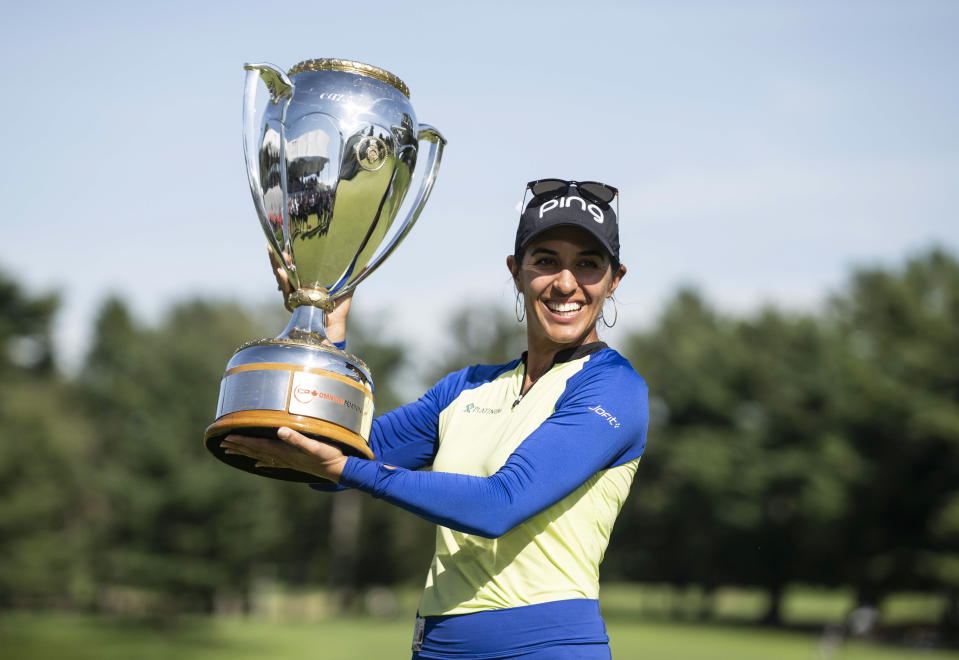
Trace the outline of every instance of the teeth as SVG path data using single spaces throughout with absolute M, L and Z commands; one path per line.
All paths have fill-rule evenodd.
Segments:
M 582 307 L 582 303 L 567 303 L 545 302 L 546 306 L 552 311 L 562 313 L 566 313 L 579 311 Z

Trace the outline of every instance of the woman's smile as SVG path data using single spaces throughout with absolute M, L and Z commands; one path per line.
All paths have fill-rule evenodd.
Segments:
M 583 286 L 567 268 L 562 272 L 551 274 L 536 274 L 530 281 L 528 298 L 536 302 L 527 304 L 534 309 L 529 310 L 530 330 L 537 339 L 551 343 L 564 344 L 594 340 L 586 335 L 592 334 L 596 320 L 601 311 L 603 297 L 601 290 L 589 296 Z M 576 282 L 572 295 L 564 298 L 559 296 L 569 290 L 564 279 Z M 597 282 L 590 287 L 605 288 L 603 283 Z
M 563 319 L 571 319 L 584 307 L 583 303 L 573 302 L 561 302 L 548 300 L 543 302 L 546 306 L 554 315 Z

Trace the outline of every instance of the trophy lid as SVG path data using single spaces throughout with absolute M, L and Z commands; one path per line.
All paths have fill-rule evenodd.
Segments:
M 400 78 L 386 70 L 367 64 L 351 60 L 328 58 L 306 60 L 298 63 L 289 70 L 288 75 L 292 76 L 298 73 L 310 71 L 340 71 L 367 76 L 389 84 L 409 98 L 410 94 L 409 88 Z

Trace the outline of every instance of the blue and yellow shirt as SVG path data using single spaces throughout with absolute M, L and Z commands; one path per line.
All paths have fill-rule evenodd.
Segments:
M 348 459 L 340 482 L 386 500 L 438 524 L 435 552 L 420 605 L 420 615 L 439 617 L 598 598 L 598 572 L 615 519 L 625 499 L 645 445 L 647 422 L 647 387 L 626 359 L 600 341 L 560 352 L 549 370 L 521 397 L 525 366 L 522 359 L 496 366 L 478 365 L 448 375 L 417 401 L 380 417 L 374 423 L 370 442 L 378 460 Z

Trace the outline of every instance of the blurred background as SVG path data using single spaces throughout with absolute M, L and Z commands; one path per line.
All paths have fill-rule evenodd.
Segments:
M 4 6 L 0 37 L 6 93 L 0 111 L 0 190 L 5 201 L 0 261 L 0 643 L 14 658 L 231 657 L 407 657 L 412 615 L 433 547 L 432 526 L 355 492 L 329 496 L 229 469 L 207 455 L 200 438 L 213 416 L 222 369 L 239 343 L 279 333 L 288 318 L 276 292 L 243 170 L 240 129 L 243 63 L 268 61 L 285 69 L 314 56 L 356 59 L 386 68 L 408 83 L 419 120 L 438 127 L 450 141 L 432 198 L 404 245 L 357 292 L 349 348 L 373 368 L 380 412 L 411 400 L 452 368 L 514 359 L 525 346 L 506 269 L 525 181 L 547 177 L 602 180 L 619 188 L 623 260 L 630 272 L 617 293 L 619 320 L 602 337 L 627 356 L 650 384 L 652 418 L 648 449 L 604 562 L 604 606 L 617 658 L 794 658 L 959 657 L 959 588 L 959 39 L 959 4 L 919 0 L 912 2 L 535 2 L 342 4 L 45 2 Z

